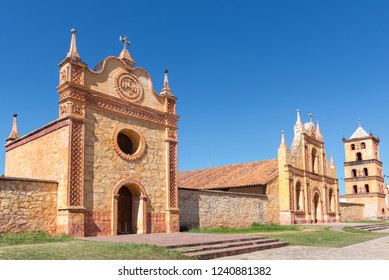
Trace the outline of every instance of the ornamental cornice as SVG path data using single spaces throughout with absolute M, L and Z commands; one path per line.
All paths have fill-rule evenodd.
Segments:
M 338 179 L 335 177 L 328 177 L 330 176 L 314 173 L 297 167 L 291 166 L 293 165 L 288 165 L 289 171 L 293 172 L 291 173 L 296 173 L 300 175 L 301 176 L 305 176 L 310 179 L 313 179 L 317 181 L 322 181 L 323 179 L 327 182 L 333 181 L 337 181 Z
M 178 124 L 178 116 L 174 115 L 167 115 L 164 113 L 157 113 L 150 110 L 144 110 L 140 108 L 135 108 L 135 107 L 122 104 L 119 102 L 108 100 L 104 98 L 100 97 L 87 95 L 86 98 L 86 104 L 93 107 L 117 113 L 158 124 L 173 128 L 177 128 Z

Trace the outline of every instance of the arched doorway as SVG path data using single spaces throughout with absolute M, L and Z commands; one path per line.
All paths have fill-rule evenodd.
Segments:
M 144 189 L 138 182 L 128 179 L 127 180 L 123 180 L 117 183 L 113 191 L 112 215 L 111 226 L 112 228 L 111 235 L 124 234 L 139 234 L 146 233 L 147 225 L 146 219 L 147 213 L 147 197 Z
M 313 223 L 317 223 L 321 221 L 322 221 L 322 205 L 319 192 L 316 192 L 314 195 L 313 200 L 314 212 L 313 219 Z
M 118 205 L 117 230 L 117 234 L 127 234 L 132 233 L 132 194 L 130 190 L 125 186 L 124 186 L 122 187 L 121 187 L 118 193 Z

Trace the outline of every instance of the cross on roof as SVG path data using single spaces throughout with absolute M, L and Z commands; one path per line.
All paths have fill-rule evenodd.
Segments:
M 312 122 L 313 118 L 313 114 L 311 113 L 309 113 L 310 122 Z
M 125 35 L 121 35 L 120 37 L 120 41 L 122 41 L 124 46 L 123 45 L 123 50 L 126 50 L 126 45 L 130 46 L 130 41 L 127 40 L 127 36 Z

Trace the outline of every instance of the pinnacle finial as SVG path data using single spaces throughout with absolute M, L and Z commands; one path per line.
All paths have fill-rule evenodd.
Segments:
M 283 148 L 287 149 L 287 147 L 285 139 L 284 131 L 282 131 L 281 134 L 281 143 L 279 148 Z
M 72 35 L 71 36 L 71 40 L 69 52 L 68 52 L 66 57 L 69 58 L 75 59 L 76 60 L 80 60 L 80 55 L 78 53 L 76 45 L 76 29 L 72 28 L 71 31 Z
M 297 119 L 296 123 L 301 124 L 302 124 L 301 118 L 300 115 L 300 111 L 301 110 L 297 109 Z
M 168 69 L 165 69 L 164 72 L 164 87 L 166 87 L 167 89 L 171 89 L 169 88 L 168 73 Z
M 316 121 L 316 132 L 317 134 L 321 134 L 320 128 L 320 124 L 319 121 Z
M 358 119 L 359 125 L 359 127 L 362 127 L 361 120 L 360 116 Z
M 168 75 L 168 71 L 166 68 L 164 71 L 164 86 L 161 92 L 161 95 L 166 95 L 173 96 L 173 94 L 171 90 L 169 84 Z
M 19 138 L 20 138 L 20 134 L 18 133 L 17 126 L 17 115 L 15 112 L 13 115 L 13 123 L 11 132 L 7 139 L 6 138 L 7 143 L 15 140 Z
M 334 163 L 333 154 L 332 152 L 330 155 L 330 167 L 333 168 L 335 167 Z

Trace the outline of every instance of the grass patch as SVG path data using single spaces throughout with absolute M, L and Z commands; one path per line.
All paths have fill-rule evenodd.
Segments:
M 151 245 L 147 245 L 120 243 L 103 242 L 76 240 L 73 241 L 39 244 L 17 245 L 0 247 L 0 259 L 5 260 L 174 260 L 189 259 L 177 251 L 170 250 Z
M 33 233 L 10 234 L 0 234 L 0 259 L 5 260 L 174 260 L 189 259 L 177 251 L 167 249 L 151 245 L 122 243 L 117 243 L 94 241 L 79 240 L 65 235 L 59 236 L 51 236 L 43 232 L 31 232 Z
M 0 234 L 0 247 L 5 246 L 23 244 L 33 244 L 46 243 L 61 242 L 68 241 L 72 240 L 72 238 L 66 235 L 53 236 L 46 233 L 42 231 L 37 231 L 37 232 L 15 233 L 4 234 Z
M 270 238 L 275 238 L 288 243 L 293 246 L 307 246 L 330 247 L 335 247 L 339 248 L 371 240 L 389 235 L 388 233 L 369 232 L 351 227 L 345 227 L 343 231 L 334 231 L 330 230 L 330 227 L 318 226 L 306 226 L 294 225 L 290 226 L 276 225 L 264 225 L 254 224 L 252 227 L 234 229 L 230 228 L 206 229 L 193 229 L 188 232 L 203 233 L 249 234 L 259 235 Z
M 386 233 L 378 233 L 365 231 L 357 229 L 351 227 L 347 227 L 342 231 L 333 231 L 328 227 L 315 227 L 315 230 L 305 231 L 307 230 L 297 233 L 291 233 L 287 234 L 273 233 L 264 234 L 263 236 L 275 238 L 285 242 L 289 242 L 290 245 L 299 246 L 307 246 L 330 247 L 335 247 L 339 248 L 383 237 L 389 235 Z
M 201 229 L 195 228 L 188 230 L 189 232 L 194 233 L 201 233 L 230 234 L 254 233 L 260 232 L 264 232 L 295 231 L 300 231 L 304 227 L 292 225 L 285 226 L 283 225 L 271 224 L 267 225 L 254 223 L 251 227 L 235 228 L 224 228 L 224 227 L 212 229 L 212 228 Z

